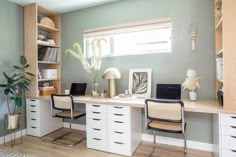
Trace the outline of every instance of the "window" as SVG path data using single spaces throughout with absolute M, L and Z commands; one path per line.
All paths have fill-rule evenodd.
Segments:
M 155 53 L 171 53 L 171 36 L 172 32 L 171 23 L 171 18 L 166 18 L 164 19 L 152 20 L 133 23 L 101 28 L 89 30 L 85 31 L 84 36 L 86 51 L 87 56 L 90 57 L 92 53 L 89 45 L 93 39 L 98 38 L 103 38 L 108 42 L 104 45 L 102 45 L 103 51 L 103 56 L 116 56 L 133 55 L 137 55 Z

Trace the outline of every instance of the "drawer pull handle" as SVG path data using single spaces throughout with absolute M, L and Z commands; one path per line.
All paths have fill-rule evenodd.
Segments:
M 34 105 L 29 105 L 32 107 L 37 107 Z
M 32 99 L 31 99 L 30 101 L 37 101 Z
M 101 141 L 101 139 L 95 138 L 93 138 L 94 140 Z
M 100 114 L 102 112 L 91 112 L 95 114 Z
M 232 138 L 236 138 L 236 136 L 231 136 Z
M 113 114 L 116 116 L 123 116 L 123 114 Z
M 93 130 L 100 131 L 102 129 L 93 128 Z
M 32 111 L 30 112 L 35 113 L 37 111 Z
M 125 143 L 117 142 L 113 142 L 117 144 L 123 145 Z
M 120 134 L 124 134 L 124 132 L 113 131 L 116 133 Z
M 236 150 L 230 150 L 235 153 L 236 153 Z
M 38 127 L 32 127 L 30 128 L 36 129 Z
M 100 105 L 91 105 L 94 107 L 100 107 Z
M 121 109 L 125 107 L 115 106 L 113 107 L 119 109 Z
M 93 120 L 98 121 L 102 120 L 101 119 L 97 119 L 93 118 Z
M 230 127 L 236 129 L 236 127 L 234 126 L 232 126 Z
M 231 118 L 236 119 L 236 117 L 235 116 L 231 116 Z
M 30 119 L 34 121 L 37 119 Z
M 117 121 L 113 121 L 116 123 L 123 123 L 125 122 Z

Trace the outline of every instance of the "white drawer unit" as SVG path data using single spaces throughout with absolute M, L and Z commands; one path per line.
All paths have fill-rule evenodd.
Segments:
M 50 101 L 46 101 L 35 99 L 27 99 L 26 101 L 27 125 L 27 135 L 33 135 L 31 136 L 41 137 L 62 127 L 63 127 L 63 123 L 61 118 L 54 118 L 49 111 L 51 110 Z
M 127 106 L 111 105 L 86 104 L 86 118 L 87 140 L 87 147 L 90 148 L 109 152 L 128 156 L 132 156 L 132 155 L 138 146 L 141 141 L 141 109 L 128 107 Z
M 219 117 L 219 156 L 222 157 L 236 157 L 236 115 L 224 114 L 220 114 Z

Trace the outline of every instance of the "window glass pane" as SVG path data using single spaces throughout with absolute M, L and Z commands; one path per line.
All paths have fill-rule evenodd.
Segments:
M 85 40 L 86 44 L 86 49 L 87 57 L 91 57 L 93 53 L 92 50 L 91 45 L 92 41 L 98 39 L 96 40 L 105 39 L 106 41 L 107 42 L 101 41 L 100 44 L 101 42 L 102 56 L 110 56 L 110 42 L 111 44 L 110 37 L 108 36 L 104 36 L 102 37 L 88 38 Z
M 113 36 L 114 40 L 114 56 L 127 55 L 142 54 L 155 53 L 170 52 L 171 50 L 171 29 L 169 28 L 167 29 L 161 29 L 151 30 L 136 32 L 121 34 L 115 35 Z

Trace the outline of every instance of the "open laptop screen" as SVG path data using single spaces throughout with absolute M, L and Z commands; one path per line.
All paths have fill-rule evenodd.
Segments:
M 87 83 L 72 83 L 71 86 L 70 94 L 74 96 L 78 96 L 85 95 Z
M 156 91 L 156 98 L 159 99 L 172 99 L 177 100 L 175 99 L 180 100 L 181 98 L 181 84 L 157 84 Z

